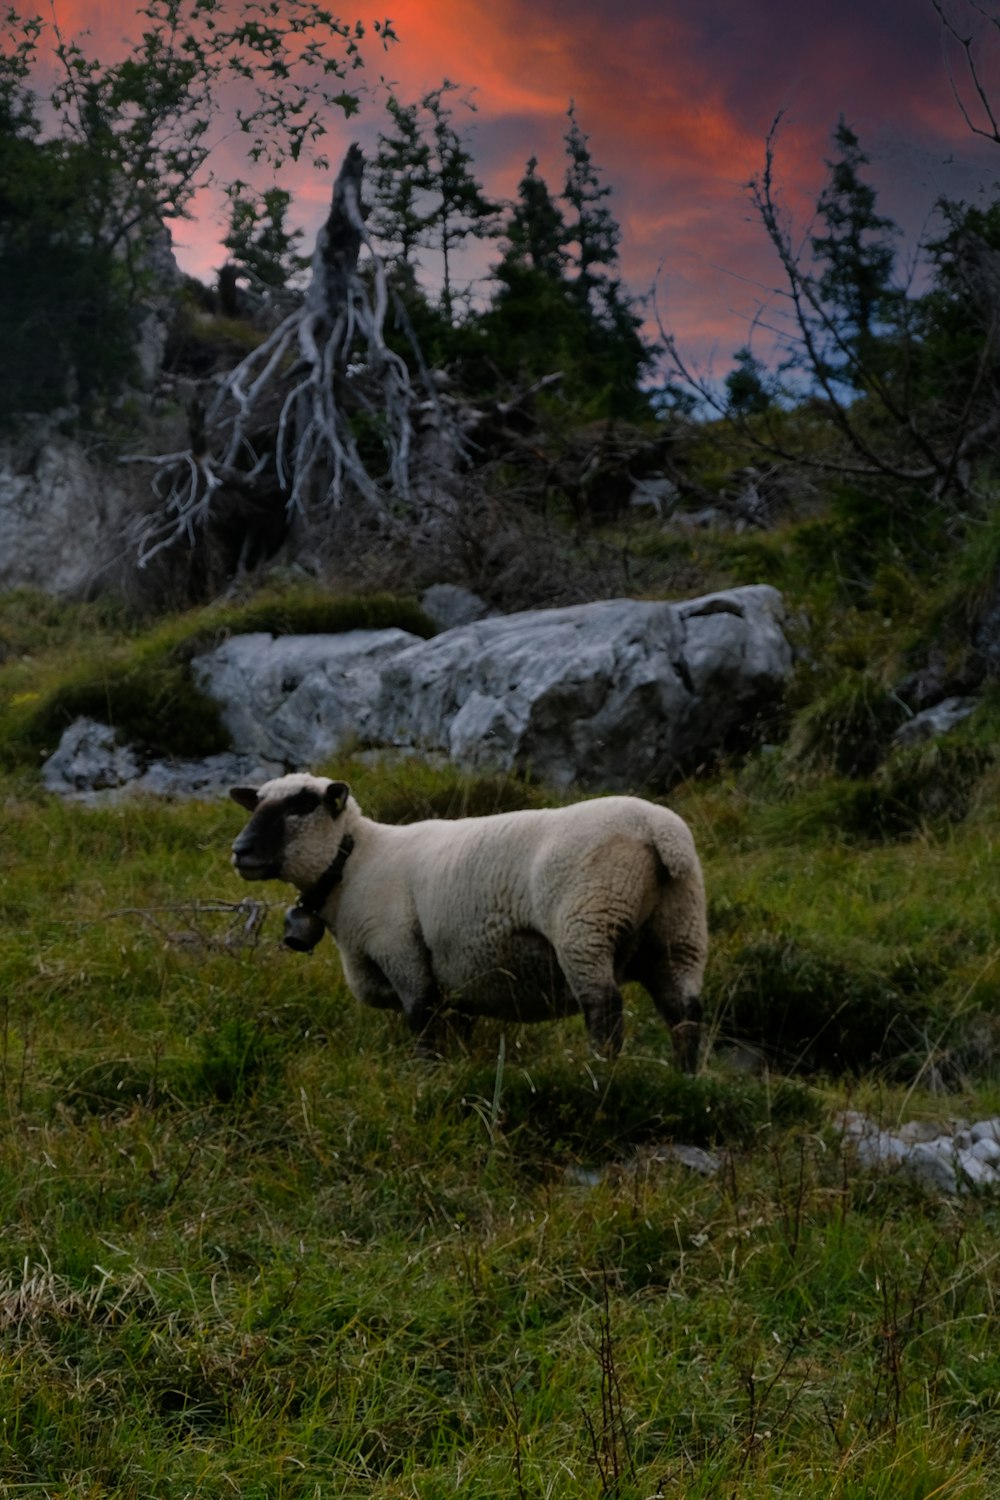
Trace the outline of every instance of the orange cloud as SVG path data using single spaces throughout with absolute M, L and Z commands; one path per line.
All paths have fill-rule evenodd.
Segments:
M 933 9 L 910 0 L 839 0 L 838 6 L 809 6 L 792 0 L 634 0 L 612 9 L 605 0 L 495 0 L 479 7 L 464 0 L 401 0 L 387 8 L 401 41 L 385 53 L 369 27 L 365 69 L 354 77 L 372 88 L 358 121 L 330 120 L 329 153 L 332 163 L 353 138 L 370 147 L 381 124 L 380 78 L 411 101 L 448 78 L 471 90 L 478 110 L 468 117 L 471 148 L 488 192 L 510 198 L 531 154 L 555 193 L 563 187 L 567 103 L 573 98 L 595 162 L 614 191 L 610 204 L 623 229 L 622 271 L 635 292 L 644 292 L 658 275 L 671 326 L 703 356 L 716 347 L 724 358 L 746 340 L 749 316 L 771 295 L 775 264 L 746 196 L 746 183 L 762 167 L 765 135 L 778 110 L 786 111 L 775 158 L 784 198 L 801 226 L 822 187 L 831 129 L 843 112 L 874 157 L 870 178 L 881 187 L 880 205 L 914 234 L 937 194 L 974 191 L 980 177 L 991 183 L 1000 159 L 970 137 L 952 97 Z M 55 0 L 64 31 L 86 24 L 98 48 L 114 50 L 139 27 L 135 9 L 120 0 Z M 185 266 L 205 276 L 219 263 L 222 226 L 217 201 L 204 194 L 197 199 L 198 222 L 175 226 Z M 282 177 L 310 234 L 319 224 L 328 202 L 330 176 L 288 166 Z M 239 141 L 224 144 L 217 164 L 221 178 L 241 172 Z M 472 264 L 476 275 L 485 273 L 492 251 L 486 247 Z

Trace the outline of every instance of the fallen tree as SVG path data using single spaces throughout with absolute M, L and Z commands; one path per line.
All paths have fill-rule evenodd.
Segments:
M 188 446 L 170 453 L 131 460 L 154 465 L 152 485 L 157 504 L 142 521 L 138 550 L 140 567 L 177 542 L 193 544 L 212 516 L 221 491 L 277 490 L 288 523 L 326 521 L 345 504 L 364 507 L 372 523 L 386 525 L 394 508 L 416 515 L 426 502 L 410 471 L 417 410 L 434 410 L 436 442 L 457 458 L 463 446 L 458 426 L 440 407 L 434 384 L 419 358 L 416 387 L 405 360 L 387 345 L 384 331 L 391 300 L 385 270 L 366 230 L 361 193 L 364 160 L 359 146 L 350 146 L 335 182 L 329 215 L 317 238 L 308 288 L 302 300 L 255 349 L 220 379 L 214 393 L 190 402 Z M 362 246 L 369 253 L 364 270 L 358 265 Z

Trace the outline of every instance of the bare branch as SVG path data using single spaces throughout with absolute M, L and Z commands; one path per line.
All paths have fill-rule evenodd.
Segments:
M 384 328 L 389 302 L 386 272 L 366 230 L 361 199 L 363 156 L 356 144 L 348 150 L 334 186 L 330 212 L 317 240 L 310 283 L 303 301 L 221 381 L 204 415 L 204 442 L 184 451 L 133 460 L 155 464 L 153 487 L 161 505 L 147 521 L 139 547 L 139 564 L 144 567 L 156 554 L 182 540 L 191 541 L 208 520 L 221 487 L 244 488 L 270 473 L 283 497 L 287 520 L 321 521 L 348 501 L 365 505 L 376 521 L 386 523 L 391 506 L 416 504 L 410 469 L 416 399 L 406 362 L 386 344 Z M 461 452 L 461 434 L 440 411 L 438 427 L 454 452 Z M 357 428 L 365 425 L 378 439 L 361 455 Z M 370 256 L 370 277 L 361 275 L 357 262 L 363 246 Z M 437 401 L 432 381 L 423 395 Z
M 972 89 L 988 122 L 987 127 L 976 123 L 965 101 L 951 65 L 947 64 L 950 87 L 957 106 L 969 130 L 976 135 L 1000 143 L 1000 129 L 975 54 L 975 36 L 962 34 L 946 9 L 943 0 L 930 0 L 947 35 L 956 42 L 962 53 Z M 1000 19 L 973 0 L 965 0 L 969 7 L 989 25 L 1000 31 Z

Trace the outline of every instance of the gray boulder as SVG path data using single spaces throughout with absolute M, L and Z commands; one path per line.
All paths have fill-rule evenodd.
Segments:
M 362 744 L 446 757 L 462 767 L 523 771 L 555 786 L 656 787 L 713 752 L 779 694 L 792 667 L 781 596 L 767 586 L 750 586 L 678 604 L 622 600 L 489 618 L 456 627 L 427 642 L 400 629 L 275 638 L 263 633 L 235 637 L 191 663 L 195 683 L 217 703 L 237 754 L 275 766 L 314 767 Z M 71 795 L 133 783 L 139 790 L 167 789 L 169 767 L 151 766 L 116 745 L 111 731 L 92 726 L 68 737 L 46 769 L 46 785 Z M 97 734 L 98 765 L 83 771 L 80 758 Z
M 978 705 L 978 698 L 963 696 L 952 696 L 916 714 L 899 728 L 893 736 L 894 742 L 902 746 L 915 745 L 943 735 L 972 714 Z
M 475 593 L 454 584 L 436 584 L 428 588 L 421 597 L 420 605 L 439 630 L 446 630 L 483 618 L 490 613 L 489 606 Z
M 83 797 L 96 792 L 116 791 L 139 776 L 142 768 L 135 752 L 128 746 L 119 745 L 113 728 L 87 718 L 79 718 L 64 731 L 57 749 L 44 763 L 41 770 L 41 780 L 46 789 L 68 798 Z
M 908 1122 L 890 1131 L 862 1112 L 846 1109 L 834 1117 L 834 1123 L 861 1167 L 874 1173 L 889 1169 L 901 1171 L 930 1191 L 952 1194 L 974 1187 L 1000 1188 L 1000 1121 L 991 1118 L 967 1126 L 959 1122 Z
M 380 674 L 385 663 L 421 638 L 399 629 L 350 631 L 332 635 L 273 637 L 265 632 L 233 637 L 217 649 L 191 662 L 195 684 L 221 706 L 223 721 L 236 750 L 300 767 L 316 765 L 344 748 L 372 737 L 372 710 L 379 693 Z
M 197 761 L 146 758 L 136 748 L 119 744 L 113 728 L 82 717 L 66 728 L 56 752 L 42 765 L 41 777 L 46 789 L 63 798 L 91 805 L 117 801 L 125 794 L 147 794 L 170 798 L 215 800 L 239 782 L 255 784 L 281 773 L 283 766 L 251 756 L 226 751 Z
M 471 623 L 410 647 L 384 663 L 378 700 L 367 731 L 383 743 L 442 752 L 464 767 L 525 771 L 561 788 L 573 783 L 618 787 L 663 784 L 717 748 L 778 696 L 793 665 L 780 594 L 760 584 L 676 604 L 626 600 L 524 612 Z

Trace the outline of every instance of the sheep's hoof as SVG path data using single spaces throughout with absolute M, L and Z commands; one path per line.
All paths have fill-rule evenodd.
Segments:
M 685 1020 L 674 1025 L 671 1029 L 676 1058 L 679 1065 L 686 1074 L 693 1075 L 697 1073 L 700 1059 L 702 1031 L 701 1023 L 696 1020 Z

